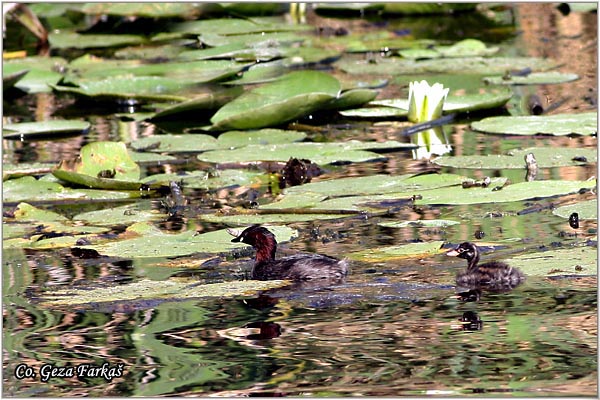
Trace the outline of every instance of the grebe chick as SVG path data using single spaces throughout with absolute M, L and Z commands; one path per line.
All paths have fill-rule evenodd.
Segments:
M 488 290 L 501 292 L 508 291 L 513 289 L 525 280 L 525 275 L 518 269 L 510 266 L 504 262 L 494 261 L 478 265 L 480 256 L 478 247 L 474 244 L 469 242 L 464 242 L 454 249 L 445 254 L 449 256 L 455 256 L 468 260 L 468 265 L 467 270 L 456 274 L 456 282 L 458 286 L 470 288 L 483 288 Z
M 255 261 L 251 275 L 251 279 L 262 280 L 268 280 L 285 279 L 295 281 L 321 280 L 330 283 L 342 283 L 348 273 L 348 266 L 345 260 L 340 260 L 336 258 L 318 254 L 309 253 L 297 254 L 275 260 L 277 245 L 274 234 L 257 224 L 246 229 L 238 236 L 230 241 L 235 242 L 241 242 L 251 245 L 256 251 Z

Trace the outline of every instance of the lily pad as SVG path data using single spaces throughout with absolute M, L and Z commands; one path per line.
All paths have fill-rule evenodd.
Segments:
M 194 231 L 187 231 L 176 234 L 168 234 L 145 222 L 139 222 L 129 227 L 121 236 L 128 238 L 123 240 L 115 240 L 105 243 L 80 247 L 86 249 L 92 249 L 103 255 L 130 258 L 165 257 L 175 257 L 188 255 L 196 253 L 213 253 L 222 254 L 229 253 L 246 245 L 231 242 L 232 237 L 226 230 L 222 230 L 199 234 Z M 269 228 L 275 235 L 278 242 L 285 242 L 297 235 L 296 231 L 288 227 L 280 227 L 274 226 Z
M 543 181 L 520 182 L 506 186 L 501 190 L 495 191 L 493 190 L 496 185 L 491 185 L 486 188 L 478 188 L 464 189 L 461 187 L 450 187 L 430 190 L 420 192 L 422 198 L 415 200 L 415 204 L 447 204 L 451 205 L 464 204 L 499 203 L 551 197 L 579 192 L 578 191 L 583 188 L 593 188 L 597 185 L 595 181 L 570 181 L 547 180 Z
M 465 39 L 450 46 L 436 46 L 430 49 L 405 49 L 398 52 L 402 57 L 407 58 L 420 59 L 446 57 L 447 58 L 460 57 L 488 56 L 498 52 L 499 48 L 497 47 L 492 47 L 488 48 L 482 41 L 475 39 Z
M 257 224 L 280 224 L 294 222 L 300 222 L 342 218 L 349 215 L 318 213 L 285 213 L 257 214 L 252 212 L 252 210 L 244 210 L 237 214 L 227 214 L 219 213 L 202 215 L 201 220 L 207 222 L 223 224 L 230 226 L 235 226 Z
M 555 63 L 547 59 L 528 57 L 468 57 L 447 59 L 443 58 L 417 61 L 398 57 L 381 58 L 375 63 L 370 63 L 366 61 L 342 60 L 337 63 L 338 67 L 345 72 L 352 74 L 376 74 L 391 75 L 421 73 L 437 73 L 460 74 L 466 73 L 487 74 L 504 74 L 507 70 L 531 68 L 535 71 L 544 71 L 555 67 Z
M 53 32 L 48 35 L 48 40 L 52 49 L 59 49 L 74 48 L 78 49 L 93 48 L 116 47 L 145 43 L 146 39 L 142 36 L 121 34 L 80 34 L 73 32 Z
M 192 3 L 137 3 L 86 3 L 81 8 L 82 13 L 94 15 L 107 15 L 130 16 L 134 16 L 150 18 L 166 18 L 179 17 L 183 15 L 189 16 L 201 11 L 204 5 Z
M 206 92 L 189 100 L 164 109 L 156 114 L 152 117 L 153 120 L 165 118 L 184 113 L 199 112 L 210 110 L 216 110 L 235 98 L 242 94 L 243 90 L 237 86 L 233 88 L 229 88 L 217 90 L 211 90 L 207 88 Z
M 29 69 L 20 69 L 14 72 L 7 72 L 3 71 L 3 89 L 4 91 L 10 88 L 15 86 L 16 83 L 29 73 Z
M 3 125 L 3 139 L 33 139 L 37 136 L 46 138 L 49 136 L 63 136 L 84 134 L 90 129 L 91 125 L 89 122 L 72 120 L 49 120 L 51 121 L 33 122 L 6 124 Z
M 223 35 L 239 35 L 255 33 L 259 33 L 294 31 L 304 31 L 312 29 L 309 25 L 296 25 L 283 23 L 261 23 L 256 19 L 222 18 L 224 19 L 214 19 L 184 22 L 175 24 L 168 28 L 170 32 L 181 33 L 196 35 L 214 34 Z
M 542 134 L 559 136 L 570 135 L 597 135 L 597 111 L 577 114 L 561 114 L 538 116 L 506 116 L 490 117 L 471 123 L 471 128 L 477 131 L 496 134 L 525 135 L 531 135 Z
M 118 78 L 132 76 L 143 78 L 156 77 L 171 78 L 172 85 L 176 83 L 187 87 L 196 84 L 214 82 L 225 79 L 249 67 L 252 63 L 240 63 L 228 60 L 210 60 L 179 62 L 153 63 L 145 63 L 140 60 L 116 60 L 87 56 L 83 56 L 69 63 L 70 70 L 66 79 L 71 83 L 81 86 L 85 83 L 112 77 Z M 164 91 L 169 87 L 165 86 Z
M 592 199 L 594 200 L 585 201 L 559 207 L 553 210 L 553 214 L 565 218 L 569 218 L 570 215 L 575 212 L 578 213 L 580 220 L 597 220 L 597 212 L 598 206 L 597 199 Z
M 41 222 L 58 221 L 67 221 L 67 218 L 57 213 L 50 211 L 40 209 L 31 205 L 23 202 L 18 204 L 14 213 L 15 221 L 37 221 Z
M 297 131 L 274 129 L 260 129 L 262 130 L 238 131 L 230 131 L 220 134 L 218 138 L 218 143 L 221 148 L 233 148 L 251 145 L 257 145 L 278 144 L 298 142 L 304 140 L 307 136 L 305 132 Z
M 502 106 L 508 102 L 513 94 L 512 89 L 501 87 L 497 87 L 480 90 L 477 93 L 469 93 L 461 95 L 451 94 L 444 100 L 443 112 L 460 112 L 481 110 L 482 109 L 497 108 Z M 408 110 L 408 99 L 387 99 L 383 100 L 370 101 L 369 105 L 399 108 L 403 110 Z
M 364 150 L 369 148 L 369 143 L 363 143 L 355 141 L 337 143 L 301 143 L 265 145 L 250 145 L 245 147 L 229 150 L 220 150 L 208 151 L 197 156 L 202 161 L 217 163 L 224 163 L 233 160 L 240 162 L 279 161 L 285 162 L 293 157 L 309 159 L 318 164 L 330 164 L 338 162 L 362 162 L 385 158 L 376 153 Z M 401 148 L 398 142 L 393 142 L 387 145 L 391 148 Z M 373 144 L 377 149 L 385 148 L 385 143 Z M 409 145 L 403 148 L 411 148 L 415 146 Z
M 442 252 L 441 246 L 445 243 L 442 241 L 431 241 L 433 242 L 414 243 L 403 245 L 382 247 L 354 252 L 346 254 L 346 257 L 352 260 L 375 263 L 373 262 L 385 262 L 393 260 L 431 256 Z
M 69 93 L 86 97 L 101 99 L 136 99 L 142 101 L 185 101 L 189 98 L 175 93 L 180 93 L 185 90 L 193 87 L 194 83 L 187 80 L 153 76 L 132 76 L 126 77 L 116 77 L 95 81 L 83 81 L 79 82 L 79 87 L 52 85 L 51 86 L 55 91 Z
M 299 186 L 291 187 L 284 190 L 286 195 L 292 194 L 313 193 L 320 194 L 326 197 L 378 194 L 405 192 L 412 191 L 416 193 L 422 190 L 437 188 L 448 186 L 459 185 L 467 178 L 459 175 L 451 174 L 407 174 L 403 175 L 377 175 L 358 177 L 350 177 L 309 183 Z
M 59 57 L 43 57 L 28 57 L 23 59 L 7 60 L 3 61 L 3 80 L 11 75 L 13 80 L 25 70 L 30 72 L 23 76 L 14 83 L 15 87 L 28 93 L 50 92 L 51 89 L 49 85 L 58 83 L 63 76 L 57 72 L 67 65 L 67 61 Z
M 145 279 L 125 285 L 115 285 L 108 287 L 91 289 L 87 288 L 71 288 L 45 292 L 43 298 L 42 305 L 48 306 L 73 305 L 79 306 L 101 302 L 129 301 L 147 299 L 170 299 L 174 300 L 188 298 L 219 297 L 217 298 L 244 296 L 252 295 L 260 291 L 286 286 L 290 282 L 281 280 L 261 281 L 250 280 L 244 281 L 236 281 L 198 285 L 197 281 L 186 279 L 173 279 L 158 281 Z
M 180 152 L 201 152 L 220 148 L 216 139 L 210 135 L 200 134 L 175 135 L 167 134 L 145 137 L 134 141 L 129 145 L 135 150 L 140 151 L 177 153 Z
M 319 109 L 339 95 L 341 86 L 337 79 L 326 73 L 315 71 L 297 71 L 284 76 L 276 81 L 257 88 L 245 93 L 220 109 L 211 119 L 214 129 L 218 130 L 229 129 L 248 129 L 259 128 L 276 125 L 299 118 Z
M 130 157 L 124 143 L 120 142 L 92 142 L 83 147 L 78 158 L 74 160 L 63 160 L 52 173 L 56 177 L 64 181 L 94 188 L 124 190 L 140 190 L 140 168 Z
M 80 202 L 93 199 L 102 200 L 117 200 L 135 198 L 141 197 L 139 191 L 89 190 L 82 189 L 76 190 L 66 188 L 57 183 L 41 179 L 38 180 L 30 176 L 26 176 L 21 178 L 8 180 L 3 183 L 3 200 L 5 203 L 9 202 L 34 201 L 38 202 L 51 201 L 68 201 L 70 200 Z
M 128 204 L 123 206 L 106 208 L 105 209 L 82 213 L 74 216 L 72 221 L 81 221 L 87 224 L 101 226 L 131 225 L 133 223 L 150 221 L 165 217 L 165 215 L 141 207 L 139 203 L 134 204 Z
M 557 84 L 569 82 L 579 79 L 579 75 L 572 73 L 563 73 L 555 71 L 548 72 L 535 72 L 525 76 L 510 76 L 507 77 L 504 75 L 483 77 L 484 83 L 499 85 L 529 85 L 552 84 Z
M 436 158 L 432 163 L 442 166 L 457 168 L 482 169 L 525 169 L 526 165 L 524 159 L 525 155 L 533 152 L 539 168 L 549 168 L 567 166 L 585 165 L 587 162 L 575 161 L 574 157 L 585 157 L 588 163 L 597 163 L 597 153 L 595 149 L 585 149 L 561 147 L 562 148 L 542 147 L 536 147 L 509 151 L 507 155 L 480 155 L 458 156 L 444 156 Z
M 225 169 L 225 170 L 210 173 L 206 171 L 197 171 L 175 174 L 160 174 L 148 176 L 141 181 L 150 184 L 168 184 L 169 181 L 183 181 L 185 188 L 193 189 L 212 190 L 229 187 L 246 186 L 257 183 L 258 179 L 263 173 L 255 171 Z
M 13 164 L 5 163 L 2 166 L 3 180 L 12 179 L 30 175 L 30 176 L 37 175 L 44 175 L 52 172 L 50 171 L 57 165 L 54 163 L 24 163 Z
M 597 248 L 588 246 L 547 251 L 521 255 L 505 260 L 509 265 L 521 269 L 528 276 L 546 276 L 569 275 L 597 275 Z

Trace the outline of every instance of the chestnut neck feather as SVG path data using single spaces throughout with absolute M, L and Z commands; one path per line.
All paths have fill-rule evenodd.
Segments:
M 255 262 L 257 263 L 274 260 L 277 247 L 276 241 L 272 238 L 267 236 L 263 238 L 263 240 L 255 244 L 256 251 Z

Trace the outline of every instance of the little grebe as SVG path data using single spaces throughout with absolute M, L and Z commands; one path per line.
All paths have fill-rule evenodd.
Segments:
M 475 244 L 468 242 L 464 242 L 454 249 L 445 254 L 449 256 L 455 256 L 468 260 L 468 267 L 466 271 L 457 273 L 456 278 L 457 285 L 469 288 L 483 288 L 494 291 L 508 291 L 513 289 L 526 279 L 524 275 L 519 269 L 510 266 L 503 262 L 494 261 L 478 265 L 479 259 L 479 250 Z
M 250 245 L 256 250 L 255 263 L 251 275 L 252 279 L 265 280 L 286 279 L 296 281 L 321 280 L 330 283 L 342 283 L 348 272 L 348 267 L 346 261 L 324 255 L 308 253 L 293 255 L 276 260 L 275 256 L 277 245 L 274 234 L 257 224 L 246 229 L 238 236 L 230 241 L 235 242 L 242 242 Z

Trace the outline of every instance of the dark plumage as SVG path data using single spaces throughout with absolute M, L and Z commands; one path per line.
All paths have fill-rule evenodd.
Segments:
M 231 242 L 242 242 L 253 246 L 256 251 L 255 263 L 251 275 L 252 279 L 263 280 L 288 279 L 294 281 L 301 281 L 320 280 L 329 283 L 342 283 L 348 273 L 348 267 L 346 261 L 324 255 L 308 253 L 298 254 L 275 260 L 277 245 L 274 235 L 267 229 L 258 225 L 254 225 L 246 229 Z
M 501 292 L 511 290 L 517 286 L 525 280 L 524 274 L 519 270 L 510 266 L 504 262 L 494 261 L 478 265 L 480 256 L 479 250 L 475 244 L 468 242 L 464 242 L 454 249 L 445 254 L 449 256 L 455 256 L 468 260 L 468 265 L 467 270 L 456 274 L 456 282 L 458 286 L 473 289 L 484 289 Z

